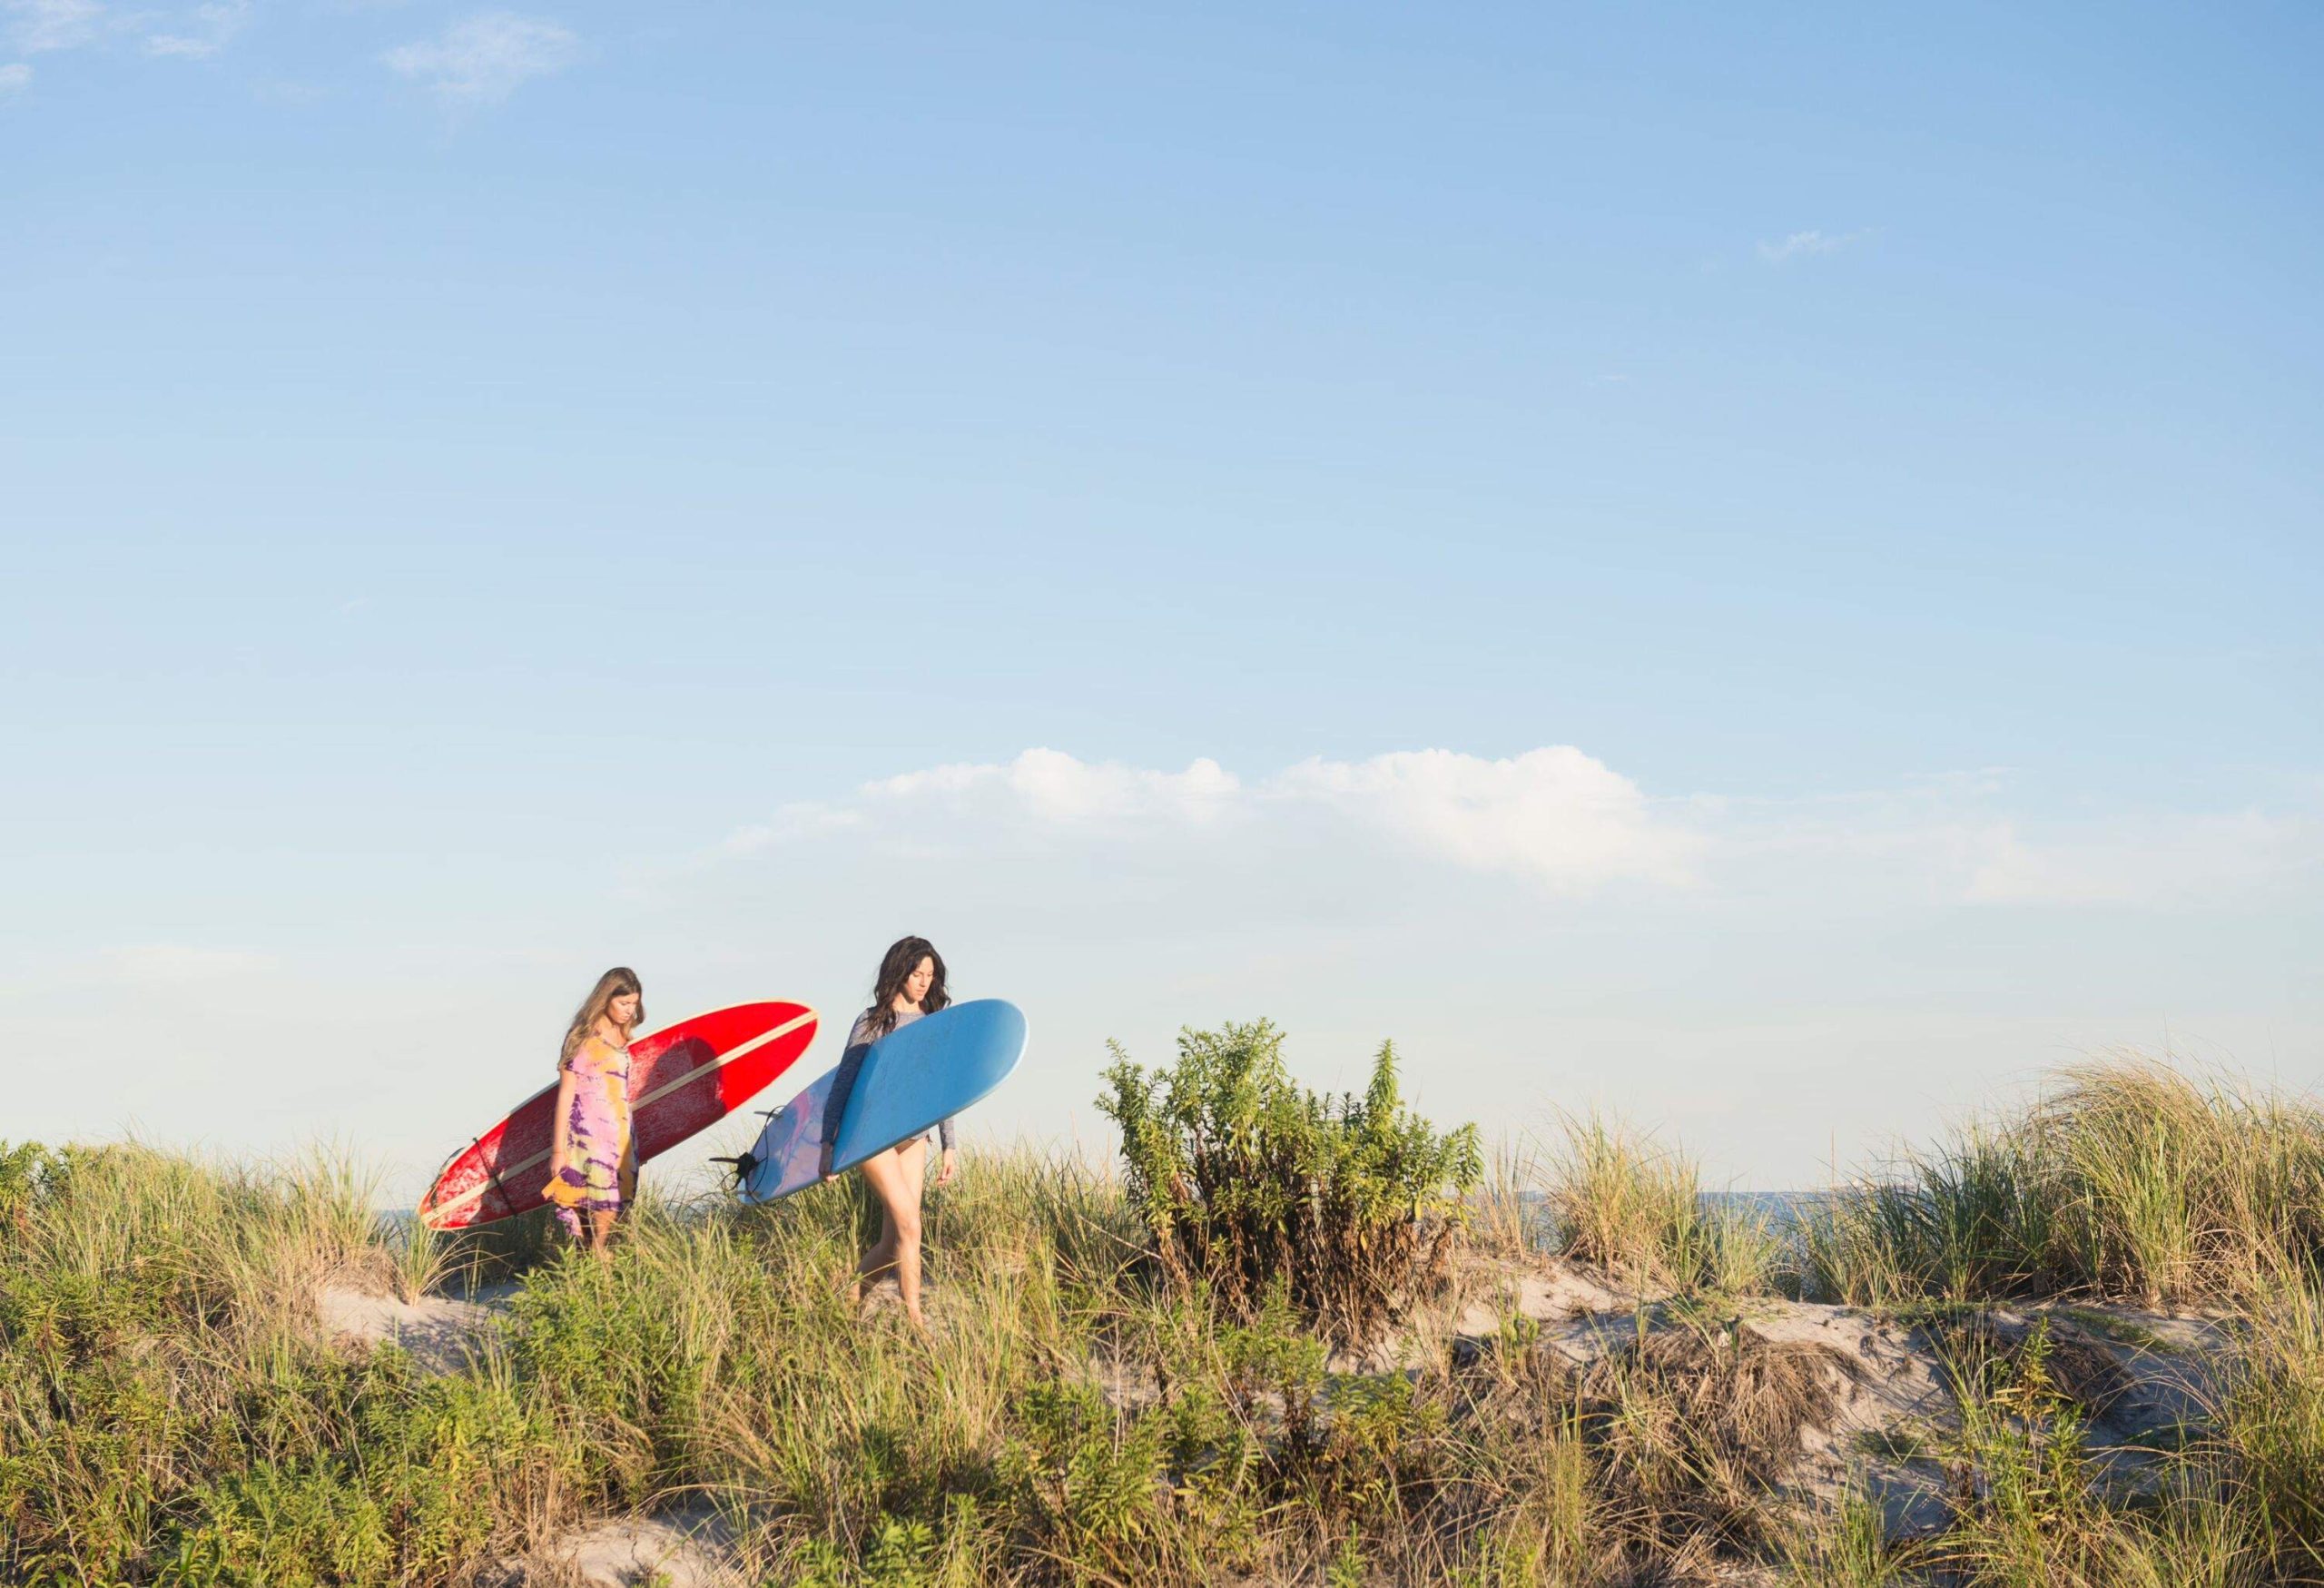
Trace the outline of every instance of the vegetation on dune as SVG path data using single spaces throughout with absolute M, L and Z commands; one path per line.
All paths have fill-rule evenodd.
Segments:
M 1473 1124 L 1444 1133 L 1402 1106 L 1393 1045 L 1380 1048 L 1365 1093 L 1334 1098 L 1296 1085 L 1281 1060 L 1282 1033 L 1265 1021 L 1181 1034 L 1175 1065 L 1149 1077 L 1116 1045 L 1100 1108 L 1121 1130 L 1129 1198 L 1150 1229 L 1157 1259 L 1175 1282 L 1202 1284 L 1230 1307 L 1246 1308 L 1279 1287 L 1334 1340 L 1364 1344 L 1391 1325 L 1400 1306 L 1441 1287 L 1483 1165 Z
M 1601 1350 L 1577 1360 L 1519 1316 L 1462 1345 L 1392 1324 L 1464 1238 L 1455 1189 L 1478 1176 L 1473 1135 L 1436 1130 L 1399 1106 L 1388 1058 L 1365 1098 L 1328 1101 L 1290 1085 L 1265 1025 L 1189 1035 L 1173 1070 L 1111 1076 L 1128 1176 L 1059 1159 L 974 1155 L 928 1208 L 932 1335 L 845 1304 L 840 1282 L 877 1208 L 852 1178 L 764 1208 L 643 1205 L 606 1266 L 555 1249 L 534 1218 L 447 1242 L 377 1225 L 361 1183 L 324 1160 L 262 1171 L 215 1169 L 136 1147 L 0 1149 L 0 1581 L 38 1584 L 497 1583 L 577 1520 L 689 1499 L 716 1504 L 764 1581 L 832 1588 L 1012 1583 L 1642 1585 L 1731 1574 L 1827 1588 L 1896 1583 L 2263 1588 L 2324 1579 L 2324 1318 L 2296 1188 L 2313 1112 L 2138 1070 L 2077 1072 L 2032 1116 L 1925 1156 L 1948 1176 L 1881 1181 L 1921 1203 L 1912 1221 L 1863 1225 L 1846 1199 L 1799 1245 L 1748 1217 L 1704 1213 L 1694 1167 L 1614 1125 L 1578 1125 L 1542 1173 L 1555 1242 L 1663 1305 L 1611 1316 Z M 1840 1384 L 1816 1348 L 1771 1344 L 1738 1325 L 1759 1293 L 1853 1277 L 1859 1298 L 1915 1312 L 1956 1405 L 1945 1426 L 1878 1446 L 1942 1475 L 1952 1521 L 1935 1537 L 1896 1539 L 1869 1491 L 1806 1508 L 1785 1485 L 1808 1432 L 1830 1425 Z M 2240 1308 L 2204 1420 L 2126 1485 L 2083 1438 L 2113 1392 L 2073 1307 L 2024 1310 L 2044 1282 L 2094 1300 L 2169 1280 L 2191 1298 L 2219 1283 Z M 383 1289 L 510 1273 L 523 1282 L 465 1370 L 434 1375 L 399 1348 L 360 1351 L 323 1338 L 310 1297 L 334 1274 Z M 2123 1098 L 2177 1103 L 2152 1124 L 2150 1157 L 2191 1165 L 2185 1240 L 2125 1165 L 2140 1161 Z M 1333 1343 L 1362 1336 L 1400 1371 L 1334 1372 Z M 1516 1209 L 1485 1205 L 1474 1225 L 1514 1231 Z
M 1947 1144 L 1905 1155 L 1894 1170 L 1843 1188 L 1826 1201 L 1807 1229 L 1808 1287 L 1837 1299 L 1882 1306 L 1917 1297 L 1994 1300 L 2068 1293 L 2118 1297 L 2152 1307 L 2263 1296 L 2324 1264 L 2324 1113 L 2217 1078 L 2194 1077 L 2151 1060 L 2125 1058 L 2067 1069 L 2036 1106 L 2019 1116 L 1973 1127 Z
M 1575 1259 L 1591 1264 L 1637 1288 L 1694 1296 L 1760 1294 L 1777 1284 L 1783 1268 L 1783 1243 L 1766 1215 L 1706 1198 L 1699 1168 L 1680 1151 L 1655 1145 L 1633 1129 L 1595 1117 L 1566 1119 L 1561 1145 L 1547 1160 L 1543 1191 L 1560 1249 Z
M 1876 1505 L 1858 1493 L 1777 1544 L 1787 1574 L 1799 1584 L 2216 1584 L 2225 1588 L 2324 1582 L 2324 1114 L 2312 1103 L 2127 1055 L 2065 1069 L 2024 1113 L 1980 1122 L 1877 1173 L 1800 1201 L 1797 1225 L 1779 1229 L 1762 1213 L 1705 1194 L 1695 1162 L 1615 1121 L 1570 1118 L 1540 1171 L 1551 1247 L 1638 1292 L 1709 1305 L 1715 1318 L 1779 1293 L 1867 1307 L 1914 1324 L 1936 1347 L 1959 1431 L 1936 1456 L 1951 1476 L 1953 1523 L 1941 1539 L 1888 1541 Z M 2037 1302 L 2088 1336 L 2139 1351 L 2171 1349 L 2148 1328 L 2063 1297 L 2151 1307 L 2223 1308 L 2231 1342 L 2201 1427 L 2179 1430 L 2152 1484 L 2116 1493 L 2083 1437 L 2118 1392 L 2090 1346 L 1998 1327 L 1998 1307 Z M 1919 1436 L 1870 1441 L 1870 1453 L 1907 1461 L 1921 1454 Z

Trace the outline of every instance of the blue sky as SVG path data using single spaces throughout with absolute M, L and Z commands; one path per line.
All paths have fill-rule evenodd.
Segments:
M 1177 1025 L 1274 1012 L 1314 1079 L 1343 1082 L 1392 1035 L 1429 1107 L 1516 1129 L 1595 1102 L 1669 1129 L 1748 1184 L 1789 1185 L 2087 1049 L 2166 1042 L 2304 1086 L 2324 1078 L 2324 727 L 2317 709 L 2324 125 L 2311 86 L 2324 21 L 2307 8 L 1959 7 L 1925 13 L 1651 8 L 557 6 L 0 0 L 0 517 L 15 597 L 0 648 L 14 755 L 0 797 L 0 1004 L 34 1070 L 0 1135 L 148 1134 L 247 1150 L 331 1134 L 381 1159 L 399 1189 L 532 1083 L 566 1008 L 606 962 L 638 965 L 655 1016 L 770 993 L 845 1012 L 890 937 L 937 935 L 964 987 L 1026 1004 L 1036 1050 L 981 1128 L 1050 1139 L 1087 1127 L 1107 1035 L 1158 1059 Z

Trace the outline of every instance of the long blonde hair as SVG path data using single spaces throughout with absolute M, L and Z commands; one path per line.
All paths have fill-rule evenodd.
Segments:
M 606 972 L 576 1012 L 565 1036 L 560 1057 L 567 1060 L 594 1031 L 599 1019 L 605 1015 L 614 999 L 628 993 L 639 996 L 636 1024 L 643 1024 L 645 1018 L 641 983 L 634 970 L 618 966 Z

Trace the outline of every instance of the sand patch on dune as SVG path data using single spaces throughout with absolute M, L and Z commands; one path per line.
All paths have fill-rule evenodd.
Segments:
M 731 1528 L 709 1504 L 698 1502 L 642 1515 L 599 1519 L 571 1528 L 522 1561 L 506 1563 L 499 1588 L 631 1588 L 648 1583 L 656 1588 L 744 1588 L 760 1580 L 743 1567 Z
M 329 1337 L 366 1348 L 391 1343 L 409 1352 L 429 1373 L 449 1373 L 465 1369 L 507 1313 L 514 1286 L 485 1287 L 468 1298 L 427 1295 L 410 1302 L 341 1279 L 318 1285 L 314 1298 L 318 1318 Z

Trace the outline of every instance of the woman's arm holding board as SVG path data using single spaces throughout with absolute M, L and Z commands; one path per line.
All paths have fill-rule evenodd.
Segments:
M 558 1070 L 558 1085 L 551 1119 L 551 1147 L 549 1163 L 549 1179 L 554 1184 L 566 1166 L 574 1075 L 568 1064 L 560 1060 Z
M 832 1089 L 825 1104 L 821 1130 L 820 1175 L 824 1180 L 832 1178 L 832 1163 L 837 1137 L 871 1042 L 868 1039 L 868 1017 L 859 1017 L 850 1032 L 846 1048 L 833 1077 Z

